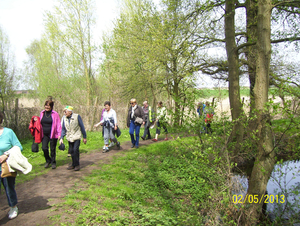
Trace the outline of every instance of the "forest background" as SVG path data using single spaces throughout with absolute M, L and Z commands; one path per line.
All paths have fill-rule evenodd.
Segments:
M 58 0 L 52 11 L 45 12 L 44 17 L 45 32 L 25 49 L 29 56 L 22 69 L 16 67 L 8 38 L 4 32 L 0 29 L 1 53 L 0 85 L 1 109 L 6 115 L 5 125 L 16 131 L 20 137 L 25 136 L 31 116 L 39 113 L 46 99 L 51 98 L 55 101 L 55 108 L 61 115 L 64 105 L 73 105 L 77 113 L 81 114 L 88 130 L 93 130 L 93 124 L 97 122 L 105 100 L 110 100 L 120 119 L 120 124 L 124 123 L 129 101 L 133 97 L 140 103 L 147 99 L 154 108 L 161 99 L 167 108 L 170 117 L 169 122 L 173 128 L 172 132 L 189 131 L 199 136 L 199 145 L 205 142 L 199 129 L 205 123 L 198 119 L 195 110 L 197 102 L 205 99 L 205 90 L 197 89 L 203 73 L 218 81 L 228 83 L 228 94 L 230 102 L 230 117 L 222 114 L 215 118 L 215 124 L 226 128 L 221 135 L 220 150 L 216 157 L 225 158 L 229 168 L 234 164 L 254 157 L 255 163 L 251 170 L 247 194 L 262 196 L 265 192 L 268 180 L 280 153 L 278 147 L 287 131 L 298 126 L 299 72 L 297 63 L 290 62 L 286 56 L 294 55 L 298 50 L 299 30 L 299 1 L 248 0 L 244 1 L 195 1 L 164 0 L 156 4 L 147 0 L 122 1 L 120 13 L 111 30 L 102 36 L 102 44 L 97 46 L 93 31 L 96 21 L 93 8 L 94 2 L 89 0 Z M 252 204 L 239 211 L 236 219 L 253 225 L 260 219 L 262 212 L 262 203 Z M 39 106 L 35 108 L 23 108 L 19 106 L 15 90 L 19 82 L 24 84 L 31 89 L 26 97 L 39 100 Z M 249 82 L 249 103 L 245 102 L 241 95 L 240 79 L 243 75 Z M 286 118 L 284 130 L 280 134 L 276 134 L 273 127 L 274 119 Z M 219 91 L 210 102 L 215 106 L 224 97 L 220 87 Z M 289 139 L 295 139 L 300 135 L 296 133 Z M 273 102 L 276 97 L 281 99 L 280 103 Z M 20 77 L 20 69 L 26 77 Z M 205 146 L 201 146 L 200 151 L 204 151 Z

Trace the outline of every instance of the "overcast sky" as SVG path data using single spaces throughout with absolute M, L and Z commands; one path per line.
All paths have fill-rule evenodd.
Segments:
M 18 67 L 22 67 L 23 62 L 26 58 L 26 53 L 25 49 L 29 46 L 32 41 L 36 39 L 40 39 L 44 27 L 43 24 L 43 15 L 46 10 L 51 11 L 55 0 L 0 0 L 0 25 L 9 38 L 10 42 L 15 54 Z M 95 6 L 97 11 L 97 29 L 95 29 L 100 38 L 101 33 L 112 27 L 112 21 L 118 14 L 119 8 L 116 0 L 95 0 L 96 4 Z

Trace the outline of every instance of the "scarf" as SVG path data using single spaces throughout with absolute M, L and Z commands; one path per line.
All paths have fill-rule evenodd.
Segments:
M 131 118 L 135 117 L 134 116 L 134 112 L 137 107 L 137 103 L 133 108 L 132 106 Z

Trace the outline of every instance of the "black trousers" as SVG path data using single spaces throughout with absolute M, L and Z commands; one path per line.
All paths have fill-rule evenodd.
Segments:
M 72 159 L 72 166 L 77 166 L 81 165 L 79 163 L 79 152 L 80 140 L 76 140 L 73 142 L 69 142 L 69 148 Z
M 42 151 L 43 149 L 45 159 L 47 163 L 56 163 L 56 151 L 57 139 L 50 139 L 50 136 L 44 135 L 44 137 L 42 139 Z M 51 157 L 49 154 L 49 142 L 50 144 Z
M 148 119 L 149 118 L 146 118 L 146 122 L 144 128 L 145 128 L 144 131 L 143 138 L 146 138 L 147 135 L 149 140 L 150 138 L 151 140 L 151 136 L 149 128 L 150 128 L 150 124 L 151 124 Z
M 157 124 L 156 134 L 160 135 L 161 127 L 163 127 L 165 133 L 166 133 L 167 135 L 168 131 L 166 127 L 167 122 L 166 124 L 165 122 L 161 123 L 158 119 Z

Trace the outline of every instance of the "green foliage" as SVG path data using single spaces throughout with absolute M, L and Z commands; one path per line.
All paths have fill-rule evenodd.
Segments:
M 8 37 L 0 26 L 0 110 L 3 112 L 7 110 L 8 110 L 10 103 L 15 95 L 14 93 L 14 89 L 16 89 L 19 83 L 17 73 L 17 71 L 14 60 L 14 55 L 11 50 L 10 42 Z
M 72 0 L 59 0 L 55 6 L 52 12 L 45 12 L 45 32 L 40 40 L 34 40 L 27 49 L 29 60 L 27 63 L 27 72 L 30 76 L 30 86 L 36 90 L 35 95 L 44 100 L 50 95 L 65 104 L 74 103 L 79 104 L 92 105 L 102 94 L 101 88 L 105 87 L 103 81 L 99 83 L 100 77 L 96 74 L 99 65 L 96 56 L 99 52 L 97 47 L 94 43 L 93 35 L 93 28 L 95 27 L 94 4 L 93 0 L 82 0 L 78 1 Z
M 90 175 L 84 178 L 83 182 L 74 187 L 65 198 L 65 202 L 63 206 L 67 214 L 76 218 L 76 225 L 82 224 L 91 225 L 97 224 L 118 225 L 199 225 L 204 224 L 206 220 L 205 215 L 214 207 L 219 205 L 211 202 L 212 197 L 219 196 L 215 193 L 217 187 L 223 187 L 225 183 L 225 178 L 220 169 L 221 159 L 213 157 L 218 152 L 211 152 L 209 148 L 205 154 L 198 151 L 199 145 L 196 137 L 191 137 L 170 142 L 156 143 L 148 147 L 142 147 L 136 150 L 127 151 L 126 155 L 116 157 L 111 164 L 105 165 L 101 165 L 101 170 L 96 170 Z

